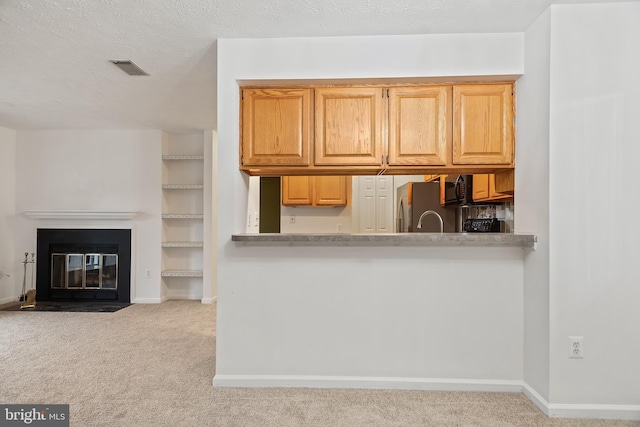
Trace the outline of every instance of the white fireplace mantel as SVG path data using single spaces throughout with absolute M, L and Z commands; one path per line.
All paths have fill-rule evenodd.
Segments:
M 108 211 L 86 210 L 30 210 L 21 212 L 26 216 L 32 219 L 47 220 L 59 219 L 62 220 L 129 220 L 134 218 L 138 213 L 134 211 Z

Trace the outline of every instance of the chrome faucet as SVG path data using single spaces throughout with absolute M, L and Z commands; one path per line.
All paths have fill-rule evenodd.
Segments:
M 428 211 L 423 212 L 419 218 L 417 225 L 417 228 L 420 229 L 422 228 L 422 221 L 424 217 L 430 214 L 432 214 L 436 216 L 439 220 L 440 224 L 440 233 L 443 233 L 444 229 L 443 220 L 441 216 L 436 211 L 430 210 L 426 210 Z

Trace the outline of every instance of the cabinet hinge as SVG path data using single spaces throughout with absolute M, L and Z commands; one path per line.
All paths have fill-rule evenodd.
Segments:
M 241 156 L 241 164 L 244 165 L 244 156 Z
M 389 98 L 389 88 L 388 90 L 387 88 L 386 93 L 387 98 Z
M 241 99 L 244 100 L 244 90 L 242 90 L 241 93 Z
M 386 164 L 389 164 L 389 157 L 387 154 L 386 159 Z

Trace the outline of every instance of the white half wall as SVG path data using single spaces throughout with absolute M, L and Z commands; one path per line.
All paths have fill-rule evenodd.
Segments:
M 14 290 L 22 272 L 15 255 L 15 225 L 16 203 L 16 131 L 0 127 L 0 304 L 18 300 Z
M 56 130 L 52 131 L 18 131 L 17 136 L 17 201 L 18 223 L 16 245 L 16 253 L 35 252 L 37 228 L 55 227 L 74 228 L 132 228 L 132 302 L 161 302 L 160 274 L 161 262 L 161 152 L 162 132 L 158 130 L 100 131 Z M 133 220 L 114 221 L 38 220 L 29 219 L 19 213 L 28 210 L 73 210 L 134 211 L 139 213 Z M 144 272 L 147 268 L 152 270 L 152 278 L 146 278 Z
M 296 39 L 218 40 L 218 106 L 218 156 L 218 205 L 218 300 L 216 377 L 250 376 L 248 385 L 260 385 L 259 375 L 345 377 L 460 379 L 467 381 L 522 381 L 523 319 L 523 250 L 501 249 L 378 247 L 255 246 L 231 243 L 231 234 L 246 231 L 249 178 L 238 170 L 239 136 L 239 81 L 362 78 L 409 78 L 522 75 L 524 34 L 474 34 L 454 35 Z M 473 352 L 466 351 L 466 343 L 472 343 Z
M 640 229 L 633 224 L 640 205 L 635 180 L 640 156 L 639 97 L 640 56 L 637 52 L 637 43 L 640 38 L 640 2 L 624 3 L 580 5 L 560 5 L 552 7 L 551 23 L 550 174 L 550 287 L 551 309 L 550 366 L 550 401 L 559 405 L 599 404 L 608 405 L 633 405 L 636 419 L 640 419 L 640 334 L 638 330 L 640 323 L 640 281 L 638 271 Z M 584 336 L 584 359 L 568 359 L 568 337 Z

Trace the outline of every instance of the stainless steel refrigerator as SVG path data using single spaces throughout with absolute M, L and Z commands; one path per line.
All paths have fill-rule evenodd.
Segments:
M 396 223 L 396 232 L 427 232 L 436 233 L 440 232 L 440 223 L 438 219 L 435 215 L 427 215 L 423 217 L 421 230 L 417 228 L 418 219 L 425 211 L 430 210 L 437 212 L 443 219 L 444 232 L 455 232 L 456 216 L 456 212 L 455 208 L 445 208 L 440 205 L 440 182 L 410 182 L 397 188 Z

